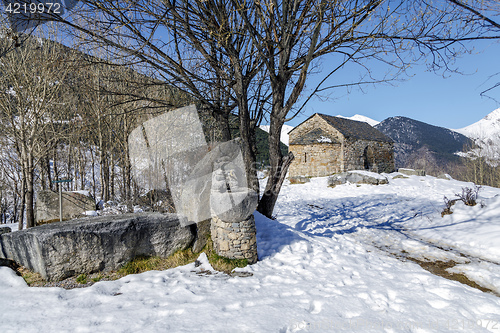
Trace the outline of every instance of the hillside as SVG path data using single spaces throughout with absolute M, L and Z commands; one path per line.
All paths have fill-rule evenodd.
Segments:
M 473 141 L 459 133 L 445 128 L 432 125 L 406 117 L 397 116 L 386 119 L 374 127 L 395 140 L 395 159 L 396 167 L 408 167 L 425 169 L 432 173 L 448 172 L 453 164 L 459 163 L 459 157 L 454 153 L 463 151 L 465 146 L 473 146 Z
M 256 128 L 256 135 L 257 155 L 256 159 L 258 163 L 264 166 L 269 165 L 269 142 L 268 140 L 269 134 L 261 128 Z M 281 141 L 280 146 L 283 155 L 288 154 L 288 146 Z
M 283 125 L 281 133 L 280 141 L 286 145 L 287 147 L 289 144 L 289 138 L 288 133 L 295 127 L 288 125 Z M 261 129 L 268 133 L 269 133 L 269 125 L 261 125 L 260 128 Z
M 256 149 L 257 147 L 256 161 L 259 167 L 264 167 L 269 165 L 269 138 L 268 140 L 269 135 L 266 130 L 261 128 L 266 126 L 263 126 L 256 128 Z M 234 126 L 231 130 L 231 134 L 233 138 L 239 137 L 238 121 L 235 121 L 235 118 L 232 118 Z M 288 146 L 281 141 L 280 146 L 282 154 L 284 155 L 288 154 Z M 237 117 L 232 115 L 231 117 Z

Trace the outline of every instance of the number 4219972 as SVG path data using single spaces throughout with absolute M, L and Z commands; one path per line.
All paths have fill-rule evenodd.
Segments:
M 21 14 L 21 13 L 25 14 L 29 13 L 33 14 L 37 13 L 38 14 L 61 14 L 61 3 L 52 3 L 48 2 L 46 3 L 9 3 L 5 8 L 5 12 L 11 14 Z

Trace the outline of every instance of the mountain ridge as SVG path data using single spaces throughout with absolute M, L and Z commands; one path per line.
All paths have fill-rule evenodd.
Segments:
M 436 173 L 449 172 L 453 165 L 460 163 L 459 158 L 455 153 L 463 151 L 464 146 L 473 146 L 473 141 L 461 134 L 452 130 L 442 127 L 436 126 L 406 117 L 401 116 L 389 117 L 374 127 L 376 128 L 394 140 L 395 160 L 396 168 L 405 167 L 425 169 L 430 173 Z

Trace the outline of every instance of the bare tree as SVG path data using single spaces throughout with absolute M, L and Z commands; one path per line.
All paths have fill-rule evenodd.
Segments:
M 487 29 L 499 36 L 500 34 L 500 3 L 494 0 L 476 1 L 452 0 L 448 0 L 448 1 L 469 13 L 469 20 L 474 20 L 480 23 Z M 489 97 L 498 102 L 497 100 L 489 94 L 500 86 L 500 82 L 494 83 L 488 88 L 481 92 L 481 96 Z M 500 76 L 500 71 L 491 75 L 489 79 L 494 80 Z M 482 36 L 474 37 L 474 39 L 482 39 L 483 35 Z
M 159 1 L 135 3 L 131 5 L 109 1 L 86 1 L 78 19 L 67 24 L 88 37 L 88 41 L 113 53 L 112 57 L 125 63 L 124 55 L 127 55 L 129 63 L 141 63 L 142 69 L 152 74 L 157 79 L 155 84 L 175 85 L 177 89 L 190 95 L 205 113 L 211 114 L 218 128 L 219 138 L 224 141 L 231 138 L 229 123 L 230 114 L 237 110 L 239 115 L 239 128 L 243 143 L 243 153 L 251 186 L 258 191 L 258 184 L 255 171 L 252 169 L 255 161 L 255 129 L 260 121 L 269 96 L 261 83 L 268 79 L 262 72 L 262 65 L 255 56 L 256 52 L 247 34 L 242 34 L 244 22 L 238 17 L 228 1 L 217 2 L 211 1 Z M 127 17 L 134 17 L 134 24 L 125 24 Z M 248 91 L 254 91 L 253 95 L 249 97 Z M 168 101 L 163 101 L 164 106 L 169 106 Z
M 433 68 L 448 68 L 448 63 L 455 58 L 464 45 L 458 43 L 474 36 L 483 36 L 487 31 L 480 26 L 463 21 L 468 16 L 461 9 L 441 3 L 435 4 L 429 1 L 388 1 L 378 0 L 356 1 L 266 1 L 253 3 L 232 1 L 245 21 L 245 28 L 249 33 L 262 61 L 268 70 L 272 92 L 272 108 L 270 116 L 270 137 L 269 142 L 271 169 L 265 192 L 259 204 L 259 211 L 270 218 L 292 156 L 282 157 L 279 146 L 281 129 L 284 123 L 297 115 L 303 108 L 295 105 L 303 93 L 307 93 L 306 82 L 315 65 L 328 54 L 328 63 L 323 62 L 324 79 L 311 93 L 328 88 L 327 80 L 347 64 L 356 64 L 365 70 L 366 81 L 353 79 L 352 84 L 340 82 L 329 87 L 334 87 L 386 81 L 397 77 L 412 64 L 429 56 Z M 381 62 L 393 69 L 391 75 L 379 77 L 368 67 L 375 62 Z
M 0 124 L 2 128 L 2 133 L 11 141 L 22 171 L 22 188 L 23 198 L 26 209 L 27 228 L 35 226 L 34 216 L 35 170 L 40 160 L 57 140 L 56 134 L 52 131 L 57 111 L 62 105 L 61 84 L 65 77 L 68 69 L 61 65 L 61 51 L 51 42 L 41 38 L 30 38 L 21 46 L 6 54 L 2 59 L 0 66 L 2 73 L 0 80 Z M 19 226 L 22 227 L 22 219 Z M 48 136 L 49 140 L 44 139 Z
M 280 135 L 283 124 L 297 115 L 303 108 L 297 102 L 324 89 L 388 81 L 404 73 L 411 64 L 426 59 L 432 68 L 449 70 L 449 63 L 462 52 L 466 51 L 464 42 L 476 38 L 491 39 L 499 37 L 492 30 L 482 24 L 485 20 L 458 1 L 394 0 L 334 1 L 329 0 L 255 1 L 224 0 L 170 1 L 125 1 L 121 2 L 86 0 L 81 11 L 81 25 L 78 20 L 65 22 L 68 26 L 86 34 L 98 45 L 123 55 L 153 71 L 157 78 L 176 85 L 199 101 L 226 116 L 229 110 L 237 109 L 245 159 L 251 185 L 257 186 L 253 164 L 256 158 L 253 149 L 254 129 L 268 109 L 270 125 L 270 176 L 258 209 L 266 216 L 271 216 L 292 156 L 283 157 L 279 148 Z M 364 72 L 365 79 L 353 78 L 352 82 L 334 82 L 335 74 L 349 64 L 358 65 Z M 308 90 L 306 83 L 314 68 L 323 65 L 323 79 L 318 87 Z M 384 63 L 393 71 L 388 75 L 377 76 L 370 68 L 376 62 Z M 88 28 L 97 24 L 101 29 Z

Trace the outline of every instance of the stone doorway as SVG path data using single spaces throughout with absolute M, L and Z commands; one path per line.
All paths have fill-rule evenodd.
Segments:
M 364 166 L 365 170 L 372 170 L 375 164 L 374 155 L 373 149 L 369 146 L 367 146 L 364 151 L 363 157 L 364 161 Z

